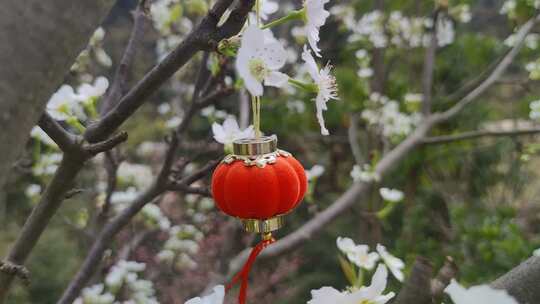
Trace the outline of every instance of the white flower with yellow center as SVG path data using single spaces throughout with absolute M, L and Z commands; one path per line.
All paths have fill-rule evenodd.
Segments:
M 263 83 L 267 86 L 281 87 L 286 84 L 289 77 L 285 74 L 277 71 L 284 66 L 287 59 L 287 53 L 279 41 L 266 41 L 264 31 L 253 25 L 247 27 L 243 34 L 236 62 L 236 68 L 246 87 L 253 96 L 263 96 Z
M 385 304 L 396 295 L 392 292 L 383 295 L 384 290 L 386 289 L 388 272 L 385 266 L 380 263 L 375 273 L 373 276 L 371 285 L 367 287 L 362 287 L 356 291 L 348 292 L 341 292 L 331 287 L 323 287 L 320 289 L 311 291 L 312 299 L 306 303 L 308 304 L 330 304 L 328 303 L 337 304 Z
M 317 95 L 315 99 L 317 112 L 316 116 L 321 128 L 321 134 L 328 135 L 329 133 L 325 126 L 323 112 L 327 110 L 327 102 L 332 99 L 338 99 L 337 90 L 336 79 L 331 73 L 331 67 L 328 63 L 323 69 L 319 69 L 310 51 L 304 45 L 304 50 L 302 54 L 302 58 L 305 62 L 309 74 L 314 81 L 316 86 Z
M 76 95 L 72 87 L 68 85 L 63 85 L 52 95 L 47 104 L 47 111 L 53 118 L 57 120 L 62 121 L 66 120 L 72 116 L 78 111 L 80 107 L 77 100 Z

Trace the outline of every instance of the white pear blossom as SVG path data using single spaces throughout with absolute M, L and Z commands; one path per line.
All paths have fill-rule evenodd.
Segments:
M 537 101 L 532 101 L 529 105 L 530 109 L 529 118 L 533 120 L 539 120 L 540 118 L 540 100 L 535 100 Z
M 325 169 L 325 167 L 317 164 L 318 165 L 314 165 L 311 169 L 307 170 L 306 171 L 306 175 L 308 180 L 310 181 L 315 179 L 319 177 L 324 173 Z
M 355 182 L 360 181 L 368 183 L 372 182 L 376 182 L 380 180 L 380 177 L 378 173 L 374 171 L 373 170 L 369 164 L 364 164 L 362 167 L 358 165 L 354 165 L 352 171 L 351 169 L 350 175 L 353 179 Z
M 329 0 L 305 0 L 304 5 L 306 20 L 305 29 L 310 47 L 314 52 L 316 56 L 321 57 L 320 53 L 320 49 L 317 45 L 320 39 L 319 34 L 320 27 L 322 27 L 325 23 L 330 14 L 324 7 L 325 4 L 329 2 Z
M 377 248 L 376 246 L 377 251 L 384 262 L 388 267 L 395 278 L 401 282 L 403 281 L 404 277 L 402 270 L 405 266 L 404 262 L 400 259 L 390 254 L 384 246 L 380 244 L 377 244 Z
M 262 96 L 263 92 L 263 82 L 267 86 L 281 87 L 287 83 L 288 76 L 278 71 L 284 66 L 287 59 L 287 53 L 281 43 L 277 41 L 270 42 L 266 41 L 264 31 L 253 25 L 247 27 L 242 36 L 241 45 L 238 51 L 236 63 L 236 68 L 246 87 L 253 96 Z
M 104 294 L 104 284 L 97 284 L 83 289 L 81 295 L 81 299 L 78 298 L 79 302 L 75 301 L 75 304 L 79 303 L 83 304 L 113 304 L 115 299 L 114 295 L 110 293 L 106 292 Z
M 533 256 L 540 257 L 540 248 L 537 249 L 533 251 Z
M 159 114 L 164 115 L 170 112 L 171 110 L 171 105 L 169 103 L 165 102 L 159 105 L 157 109 Z
M 62 159 L 62 153 L 49 153 L 41 155 L 39 160 L 32 167 L 32 171 L 33 175 L 38 176 L 46 176 L 51 175 L 55 173 Z
M 101 47 L 94 49 L 94 53 L 97 61 L 103 66 L 106 67 L 111 67 L 112 65 L 112 61 L 111 57 L 105 52 L 105 50 Z
M 79 110 L 79 106 L 78 102 L 77 97 L 72 87 L 68 85 L 63 85 L 52 95 L 47 104 L 47 111 L 55 120 L 63 121 L 74 115 Z
M 223 304 L 225 292 L 225 289 L 223 285 L 219 285 L 213 288 L 213 292 L 209 295 L 203 297 L 199 297 L 193 298 L 185 302 L 185 304 Z
M 111 196 L 111 202 L 114 207 L 116 212 L 120 212 L 122 210 L 136 198 L 139 194 L 139 192 L 134 188 L 136 187 L 129 187 L 127 190 L 123 191 L 115 191 Z
M 369 252 L 369 246 L 361 244 L 357 246 L 352 239 L 346 238 L 338 237 L 336 241 L 338 248 L 347 256 L 348 260 L 356 265 L 361 268 L 366 268 L 364 269 L 370 270 L 375 267 L 376 263 L 379 259 L 379 255 L 375 252 Z
M 538 60 L 531 62 L 527 63 L 525 67 L 526 69 L 529 73 L 529 78 L 533 80 L 539 80 L 540 78 L 540 60 Z
M 447 18 L 438 18 L 437 21 L 437 42 L 440 47 L 445 46 L 450 44 L 454 41 L 455 35 L 454 25 L 452 21 L 453 20 L 451 20 Z
M 134 184 L 138 189 L 143 189 L 147 187 L 152 183 L 153 179 L 153 174 L 151 169 L 148 165 L 137 164 L 126 162 L 122 162 L 118 169 L 118 176 L 121 180 L 125 182 Z
M 409 134 L 419 122 L 421 117 L 419 113 L 413 113 L 409 115 L 400 111 L 399 104 L 397 101 L 391 100 L 387 97 L 376 93 L 372 93 L 369 98 L 368 108 L 364 109 L 361 114 L 361 117 L 368 122 L 368 124 L 379 128 L 383 136 L 391 138 L 398 138 Z
M 165 123 L 165 127 L 168 129 L 175 129 L 181 124 L 182 120 L 183 119 L 178 116 L 173 116 L 172 118 L 168 119 Z
M 34 197 L 40 194 L 42 189 L 42 188 L 40 185 L 36 184 L 30 184 L 25 190 L 25 195 L 30 198 Z
M 398 202 L 404 199 L 404 193 L 401 191 L 396 189 L 392 189 L 383 187 L 379 189 L 379 192 L 382 198 L 387 201 L 392 202 Z
M 332 99 L 337 99 L 337 86 L 335 77 L 330 73 L 332 68 L 328 63 L 323 69 L 319 69 L 311 53 L 305 45 L 302 57 L 305 63 L 309 74 L 316 84 L 318 92 L 315 99 L 317 112 L 316 116 L 320 126 L 322 135 L 329 135 L 329 133 L 325 126 L 323 112 L 328 109 L 326 103 Z
M 262 20 L 267 20 L 269 16 L 277 12 L 279 8 L 279 4 L 271 0 L 261 0 L 260 3 L 260 8 L 259 15 Z
M 218 142 L 225 145 L 229 145 L 233 143 L 233 141 L 246 138 L 250 138 L 255 136 L 253 126 L 250 126 L 242 131 L 239 126 L 237 121 L 233 117 L 229 117 L 224 121 L 222 125 L 217 123 L 213 123 L 212 128 L 214 139 Z
M 385 304 L 396 295 L 392 292 L 383 294 L 387 284 L 387 277 L 388 273 L 386 267 L 380 263 L 372 279 L 371 285 L 367 287 L 362 287 L 355 291 L 347 291 L 341 292 L 331 287 L 323 287 L 320 289 L 311 291 L 312 299 L 306 303 L 309 304 L 354 304 L 358 303 L 365 304 L 363 303 L 372 304 Z
M 81 85 L 77 88 L 77 94 L 76 98 L 81 101 L 85 102 L 91 99 L 101 97 L 106 91 L 109 85 L 109 81 L 105 77 L 101 76 L 96 78 L 93 85 L 91 84 L 85 83 Z
M 451 298 L 455 304 L 477 304 L 481 303 L 500 304 L 520 304 L 504 290 L 494 289 L 488 285 L 480 285 L 471 287 L 467 289 L 462 286 L 453 278 L 451 282 L 445 290 L 445 291 Z
M 162 213 L 160 207 L 155 204 L 149 203 L 151 204 L 146 204 L 141 211 L 141 215 L 146 218 L 154 224 L 158 226 L 161 230 L 167 230 L 169 229 L 171 225 L 169 219 Z

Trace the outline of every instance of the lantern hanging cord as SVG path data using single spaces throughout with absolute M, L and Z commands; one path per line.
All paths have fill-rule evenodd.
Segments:
M 253 122 L 253 126 L 255 130 L 255 136 L 256 138 L 260 138 L 262 134 L 261 131 L 260 126 L 260 122 L 261 118 L 260 117 L 261 101 L 259 96 L 252 96 L 252 110 Z
M 227 292 L 235 285 L 240 281 L 240 289 L 238 298 L 239 304 L 245 304 L 247 295 L 249 273 L 258 255 L 267 247 L 276 241 L 273 237 L 271 233 L 266 233 L 262 235 L 262 240 L 252 250 L 246 262 L 240 271 L 235 275 L 231 281 L 226 287 Z

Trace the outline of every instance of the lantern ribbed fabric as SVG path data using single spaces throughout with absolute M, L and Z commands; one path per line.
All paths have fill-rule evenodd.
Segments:
M 263 220 L 287 213 L 298 205 L 304 197 L 307 187 L 307 181 L 304 168 L 293 156 L 281 156 L 276 157 L 276 162 L 263 167 L 253 166 L 246 166 L 243 161 L 237 160 L 229 164 L 221 163 L 213 173 L 212 182 L 212 194 L 217 205 L 225 214 L 244 219 L 256 219 Z

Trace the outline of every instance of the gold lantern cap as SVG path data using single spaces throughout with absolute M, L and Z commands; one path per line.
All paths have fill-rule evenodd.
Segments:
M 249 138 L 237 140 L 233 142 L 233 154 L 241 156 L 254 156 L 272 153 L 277 151 L 277 135 L 271 135 L 269 136 L 262 136 L 258 138 Z

